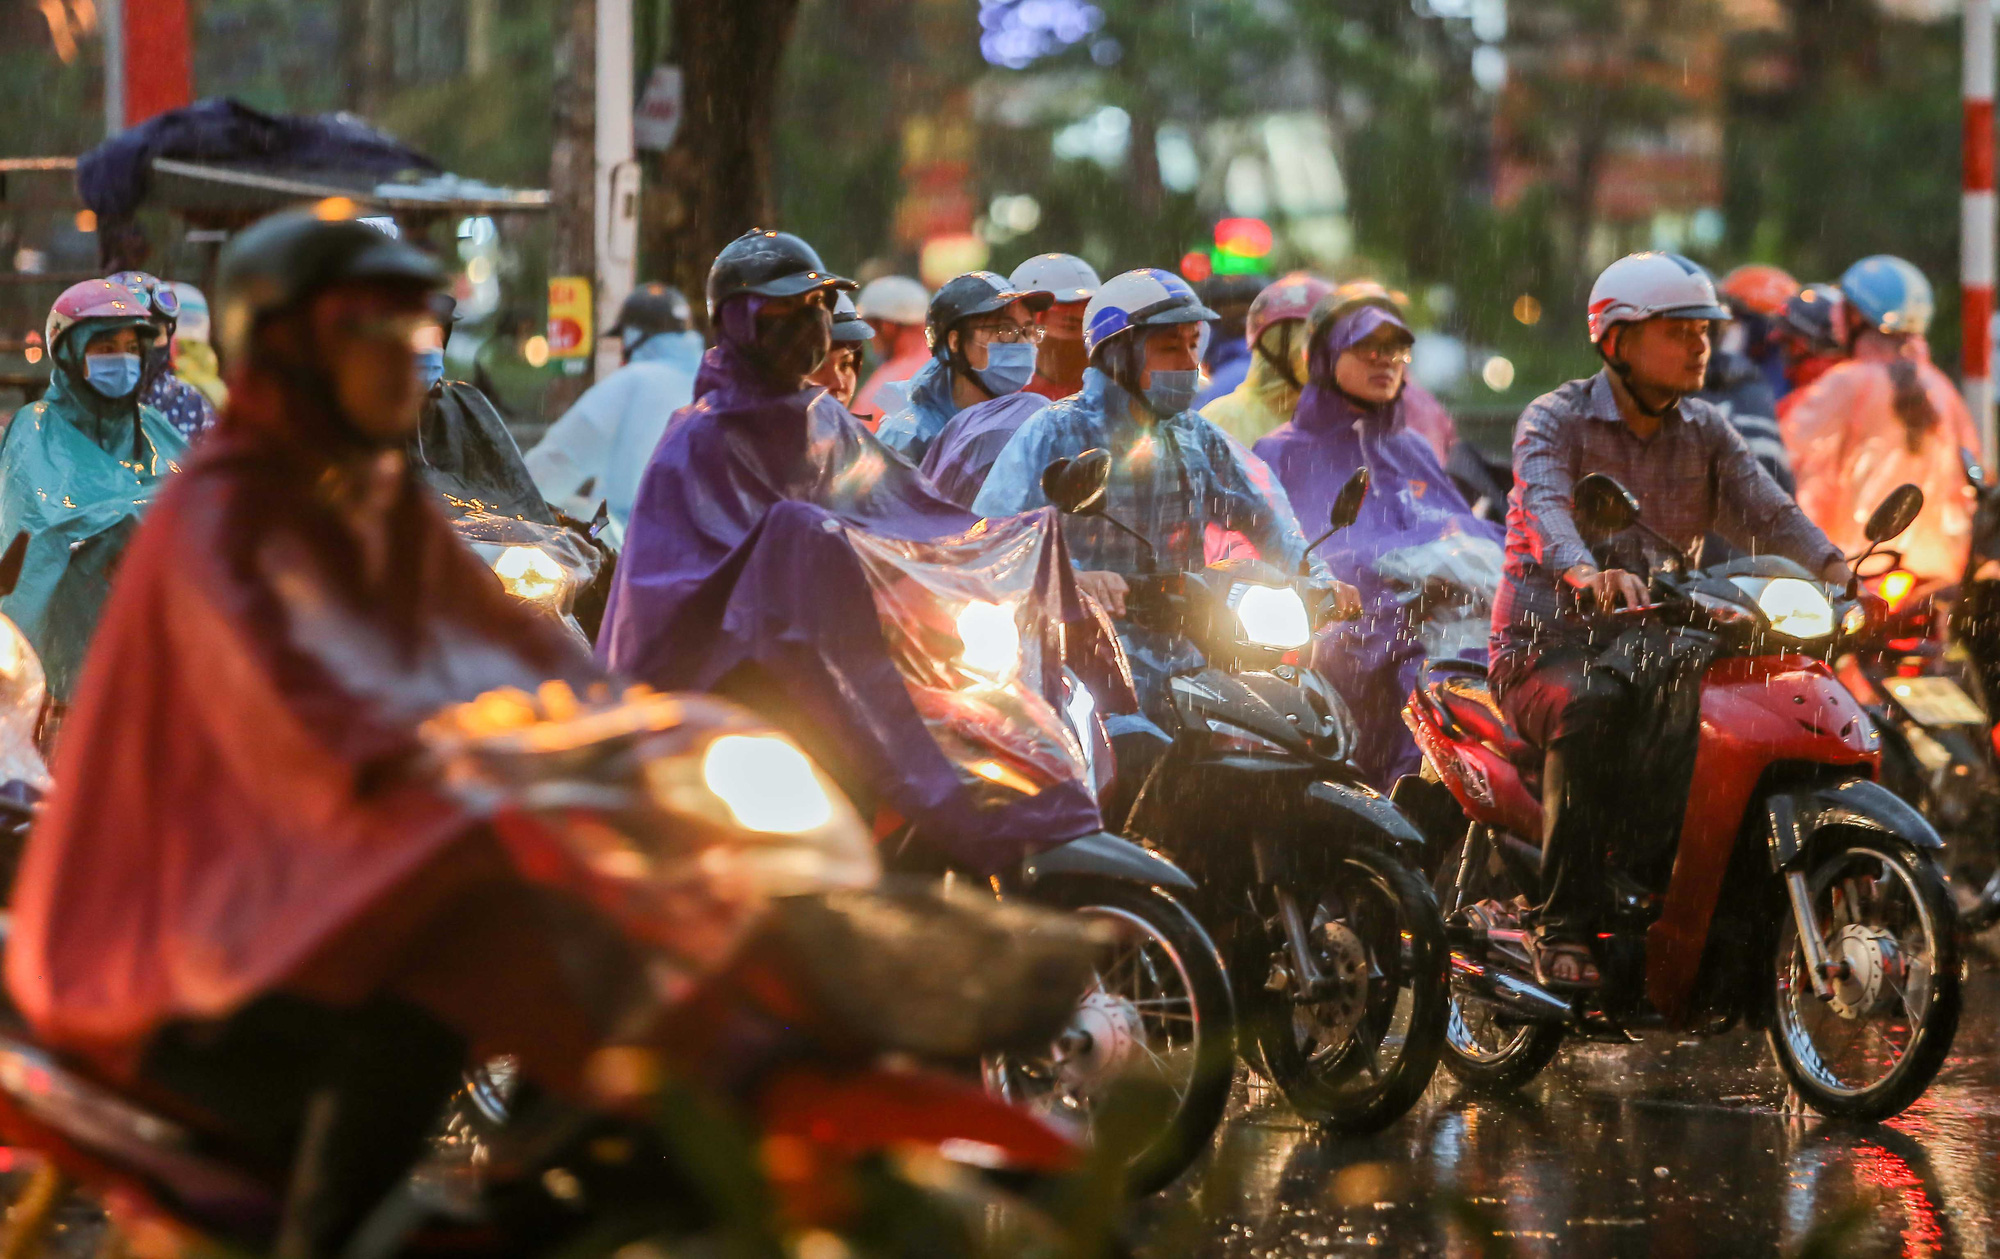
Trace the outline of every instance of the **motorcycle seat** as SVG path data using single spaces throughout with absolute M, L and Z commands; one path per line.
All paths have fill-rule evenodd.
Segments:
M 1542 752 L 1525 741 L 1513 728 L 1495 699 L 1484 666 L 1464 660 L 1435 660 L 1426 664 L 1424 688 L 1438 709 L 1455 724 L 1463 735 L 1491 747 L 1520 767 L 1539 769 Z

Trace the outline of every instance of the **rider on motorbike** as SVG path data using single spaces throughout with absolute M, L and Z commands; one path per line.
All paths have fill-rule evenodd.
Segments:
M 7 953 L 8 990 L 40 1040 L 117 1082 L 172 1100 L 175 1112 L 282 1186 L 309 1124 L 322 1134 L 325 1218 L 310 1222 L 319 1242 L 343 1237 L 419 1153 L 470 1052 L 513 1052 L 538 1081 L 573 1088 L 614 1013 L 609 993 L 638 975 L 619 937 L 540 897 L 515 875 L 494 836 L 437 784 L 410 771 L 425 717 L 495 687 L 564 679 L 583 689 L 599 675 L 557 626 L 505 595 L 489 570 L 456 539 L 404 453 L 424 403 L 412 346 L 443 273 L 429 257 L 329 205 L 273 215 L 242 233 L 222 254 L 218 326 L 230 372 L 230 410 L 182 474 L 169 481 L 129 547 L 64 730 L 59 780 L 23 856 Z M 56 421 L 22 417 L 9 434 L 8 451 Z M 141 436 L 172 432 L 148 412 Z M 92 306 L 82 318 L 127 319 Z
M 718 344 L 707 354 L 693 404 L 677 413 L 644 473 L 598 648 L 601 660 L 622 673 L 668 689 L 719 689 L 786 725 L 864 807 L 885 804 L 967 865 L 986 873 L 1010 868 L 1030 851 L 1102 829 L 1088 784 L 1063 772 L 1029 792 L 1014 791 L 989 746 L 954 737 L 960 720 L 1026 738 L 1060 720 L 1042 697 L 1006 691 L 1033 710 L 1025 719 L 996 724 L 976 712 L 996 690 L 935 685 L 958 668 L 937 665 L 988 651 L 1000 689 L 1019 685 L 1028 671 L 1013 668 L 1037 628 L 1058 619 L 1069 626 L 1058 654 L 1080 659 L 1096 635 L 1063 564 L 1020 577 L 1020 588 L 998 589 L 997 559 L 977 552 L 1006 538 L 1015 557 L 1062 552 L 1053 521 L 1022 521 L 972 533 L 977 520 L 945 499 L 808 378 L 829 352 L 835 295 L 853 283 L 828 272 L 808 243 L 787 233 L 753 230 L 724 248 L 710 272 L 707 297 Z M 1053 684 L 1057 670 L 1035 668 L 1035 682 Z
M 865 345 L 876 336 L 871 326 L 861 318 L 851 295 L 844 293 L 839 294 L 831 326 L 832 349 L 820 368 L 807 378 L 810 383 L 825 387 L 833 398 L 844 407 L 851 407 L 858 391 Z
M 1323 520 L 1346 480 L 1363 466 L 1372 477 L 1356 523 L 1332 535 L 1319 550 L 1333 572 L 1363 592 L 1362 619 L 1336 623 L 1319 637 L 1312 663 L 1346 698 L 1360 726 L 1354 763 L 1374 786 L 1387 792 L 1420 758 L 1399 713 L 1426 658 L 1485 658 L 1484 636 L 1501 567 L 1500 527 L 1476 518 L 1426 441 L 1408 428 L 1404 412 L 1405 373 L 1414 336 L 1387 298 L 1342 298 L 1330 288 L 1297 335 L 1307 355 L 1307 383 L 1292 420 L 1256 443 L 1255 454 L 1266 461 L 1305 520 Z
M 41 657 L 55 701 L 67 703 L 98 621 L 115 567 L 155 489 L 186 454 L 187 441 L 160 413 L 140 400 L 144 356 L 151 332 L 151 310 L 128 287 L 103 279 L 73 285 L 57 298 L 47 320 L 46 339 L 53 367 L 45 397 L 18 412 L 0 437 L 0 531 L 8 541 L 24 531 L 31 537 L 20 581 L 0 604 Z
M 1125 619 L 1129 581 L 1142 575 L 1197 570 L 1228 552 L 1246 550 L 1287 572 L 1297 572 L 1307 544 L 1283 491 L 1263 463 L 1190 408 L 1198 379 L 1199 327 L 1215 316 L 1180 277 L 1155 268 L 1115 276 L 1089 304 L 1085 332 L 1092 359 L 1082 390 L 1031 417 L 1001 453 L 972 507 L 977 514 L 996 519 L 1047 505 L 1041 473 L 1053 460 L 1101 447 L 1114 457 L 1106 497 L 1107 513 L 1145 537 L 1145 545 L 1100 519 L 1071 517 L 1064 521 L 1084 586 L 1112 615 L 1128 652 L 1142 705 L 1153 724 L 1170 721 L 1167 679 L 1200 666 L 1201 654 L 1187 638 L 1143 628 Z M 1343 583 L 1333 582 L 1337 602 L 1344 610 L 1358 608 L 1358 595 Z M 1158 737 L 1157 729 L 1111 722 L 1113 734 Z M 1323 562 L 1313 559 L 1314 575 L 1330 581 Z
M 1863 546 L 1862 528 L 1875 503 L 1899 484 L 1914 483 L 1924 492 L 1924 509 L 1911 529 L 1898 540 L 1904 567 L 1921 578 L 1957 581 L 1969 552 L 1973 507 L 1966 490 L 1960 450 L 1982 451 L 1976 425 L 1949 379 L 1932 363 L 1924 337 L 1933 308 L 1930 286 L 1920 271 L 1903 260 L 1885 255 L 1862 259 L 1843 275 L 1841 284 L 1852 359 L 1823 375 L 1787 407 L 1781 426 L 1798 477 L 1800 505 L 1836 544 L 1852 552 Z
M 215 407 L 200 390 L 180 378 L 173 369 L 173 342 L 182 313 L 178 288 L 145 272 L 132 270 L 118 272 L 108 278 L 130 289 L 148 309 L 152 339 L 142 352 L 143 362 L 140 401 L 160 412 L 189 442 L 212 426 L 217 418 Z
M 433 322 L 418 330 L 417 352 L 418 374 L 425 391 L 421 420 L 405 454 L 425 480 L 462 510 L 478 510 L 554 526 L 556 518 L 531 476 L 513 436 L 494 405 L 475 384 L 445 378 L 444 350 L 456 319 L 456 303 L 448 293 L 436 293 L 429 299 Z
M 1302 271 L 1281 277 L 1259 293 L 1248 310 L 1245 334 L 1251 353 L 1251 362 L 1240 386 L 1200 408 L 1203 417 L 1248 447 L 1291 419 L 1306 381 L 1306 320 L 1320 301 L 1335 290 L 1331 283 Z
M 1089 301 L 1101 285 L 1101 279 L 1087 261 L 1068 253 L 1047 253 L 1029 258 L 1016 267 L 1008 281 L 1015 290 L 1049 294 L 1053 303 L 1039 319 L 1045 336 L 1037 353 L 1036 371 L 1026 390 L 1053 401 L 1078 392 L 1088 360 L 1083 347 L 1083 315 Z
M 1671 663 L 1641 649 L 1623 634 L 1607 648 L 1564 610 L 1572 600 L 1604 610 L 1648 603 L 1647 574 L 1667 557 L 1629 531 L 1618 536 L 1612 564 L 1601 565 L 1574 517 L 1571 487 L 1591 471 L 1610 474 L 1639 495 L 1649 525 L 1696 561 L 1711 529 L 1751 552 L 1786 555 L 1831 583 L 1852 577 L 1841 553 L 1770 477 L 1719 410 L 1690 396 L 1701 388 L 1708 360 L 1710 321 L 1727 317 L 1704 271 L 1678 254 L 1641 253 L 1616 261 L 1599 276 L 1589 298 L 1589 334 L 1606 366 L 1594 377 L 1570 382 L 1530 404 L 1518 423 L 1514 443 L 1515 485 L 1508 504 L 1505 575 L 1494 607 L 1491 675 L 1502 709 L 1525 740 L 1544 750 L 1542 789 L 1546 819 L 1536 953 L 1537 975 L 1548 983 L 1589 986 L 1599 980 L 1589 943 L 1608 906 L 1604 857 L 1644 828 L 1661 826 L 1660 809 L 1632 807 L 1635 768 L 1650 749 L 1625 749 L 1623 736 Z
M 1033 376 L 1042 330 L 1036 317 L 1053 305 L 1050 294 L 1015 290 L 1004 276 L 982 271 L 959 276 L 942 287 L 930 303 L 926 322 L 934 358 L 911 378 L 907 404 L 884 419 L 877 431 L 882 443 L 919 465 L 946 426 L 969 410 L 978 410 L 980 414 L 1030 414 L 1046 402 L 1040 395 L 1022 392 Z

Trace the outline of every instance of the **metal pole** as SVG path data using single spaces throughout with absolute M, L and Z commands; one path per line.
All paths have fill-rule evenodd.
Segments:
M 102 0 L 99 11 L 104 40 L 104 103 L 106 136 L 115 135 L 125 127 L 126 67 L 124 0 Z
M 1996 452 L 1991 326 L 1994 307 L 1995 259 L 1995 139 L 1994 130 L 1995 32 L 1992 0 L 1964 0 L 1962 245 L 1961 250 L 1963 378 L 1965 400 L 1980 430 L 1984 456 L 1991 461 Z
M 635 284 L 639 185 L 633 130 L 634 90 L 632 0 L 597 0 L 596 38 L 597 66 L 595 89 L 595 236 L 597 268 L 596 302 L 598 335 L 614 324 L 618 310 Z M 599 340 L 598 376 L 616 368 L 620 360 L 615 348 Z

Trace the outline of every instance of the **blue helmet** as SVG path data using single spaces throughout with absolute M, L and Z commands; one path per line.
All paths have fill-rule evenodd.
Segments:
M 1110 339 L 1133 328 L 1216 320 L 1219 315 L 1204 305 L 1186 281 L 1171 272 L 1155 268 L 1144 268 L 1123 273 L 1106 282 L 1089 302 L 1084 315 L 1084 343 L 1087 356 Z
M 1843 275 L 1838 285 L 1848 304 L 1869 326 L 1884 333 L 1921 335 L 1926 332 L 1934 311 L 1933 290 L 1923 273 L 1911 263 L 1892 255 L 1874 255 L 1856 262 Z

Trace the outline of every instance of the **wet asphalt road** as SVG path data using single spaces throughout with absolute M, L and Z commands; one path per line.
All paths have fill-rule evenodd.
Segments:
M 1954 1054 L 1927 1096 L 1892 1124 L 1856 1125 L 1785 1113 L 1786 1089 L 1761 1037 L 1737 1031 L 1704 1041 L 1660 1035 L 1634 1047 L 1571 1043 L 1538 1082 L 1512 1098 L 1472 1098 L 1441 1070 L 1415 1111 L 1381 1134 L 1363 1140 L 1323 1135 L 1301 1122 L 1275 1093 L 1240 1080 L 1230 1119 L 1203 1163 L 1148 1208 L 1146 1259 L 1269 1259 L 1348 1254 L 1471 1256 L 1723 1256 L 1727 1255 L 1980 1256 L 2000 1254 L 2000 969 L 1990 948 L 1974 947 Z

